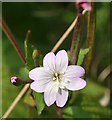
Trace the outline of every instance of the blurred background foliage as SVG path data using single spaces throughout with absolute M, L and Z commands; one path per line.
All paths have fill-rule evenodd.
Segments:
M 75 7 L 75 3 L 27 3 L 7 2 L 3 2 L 2 5 L 2 14 L 7 23 L 15 36 L 23 51 L 24 51 L 24 41 L 26 36 L 27 30 L 31 29 L 30 43 L 34 45 L 44 55 L 50 51 L 59 39 L 70 25 L 75 18 L 77 14 L 76 8 Z M 107 67 L 110 65 L 110 3 L 97 3 L 96 30 L 95 44 L 94 55 L 91 69 L 88 76 L 87 81 L 87 87 L 80 92 L 75 100 L 71 98 L 63 110 L 65 111 L 63 116 L 69 118 L 91 118 L 89 117 L 95 118 L 99 118 L 110 117 L 110 104 L 108 99 L 106 104 L 102 105 L 101 100 L 105 95 L 109 100 L 110 90 L 110 79 L 112 74 L 107 74 L 109 70 Z M 22 74 L 24 70 L 24 65 L 6 36 L 5 36 L 3 32 L 2 41 L 2 113 L 3 115 L 20 91 L 23 86 L 19 87 L 13 86 L 9 81 L 11 76 L 16 76 L 24 78 L 28 76 Z M 9 116 L 9 118 L 24 118 L 33 117 L 29 113 L 27 109 L 28 106 L 23 102 L 24 96 L 16 106 L 12 112 Z M 45 109 L 40 117 L 57 117 L 56 113 L 53 107 L 45 107 Z M 69 50 L 71 45 L 73 31 L 72 31 L 62 45 L 58 49 L 58 50 L 62 49 Z M 81 48 L 86 48 L 86 33 L 87 19 L 85 14 L 84 21 Z M 106 69 L 105 74 L 100 74 Z M 72 107 L 70 107 L 71 104 L 75 105 Z M 105 77 L 106 73 L 107 76 Z

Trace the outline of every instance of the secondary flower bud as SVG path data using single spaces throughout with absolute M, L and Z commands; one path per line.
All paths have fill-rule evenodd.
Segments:
M 18 86 L 29 83 L 32 83 L 34 81 L 30 79 L 22 80 L 19 78 L 15 76 L 14 76 L 12 77 L 11 77 L 10 81 L 13 85 Z
M 83 10 L 91 11 L 92 8 L 91 5 L 90 5 L 88 0 L 76 0 L 76 7 L 78 11 L 78 12 L 82 13 Z
M 33 59 L 37 59 L 40 53 L 39 52 L 37 49 L 34 49 L 33 54 Z
M 22 82 L 18 77 L 14 76 L 12 77 L 11 77 L 10 81 L 13 85 L 18 86 L 22 84 Z

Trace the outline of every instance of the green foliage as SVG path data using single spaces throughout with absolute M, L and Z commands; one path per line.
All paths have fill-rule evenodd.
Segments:
M 26 66 L 28 70 L 30 70 L 34 68 L 35 67 L 33 58 L 32 57 L 33 52 L 34 48 L 34 47 L 29 44 L 27 40 L 25 40 L 25 45 L 26 59 Z
M 86 86 L 82 91 L 81 89 L 81 93 L 83 93 L 89 96 L 91 96 L 95 98 L 98 97 L 99 98 L 103 96 L 106 89 L 106 88 L 102 86 L 97 83 L 96 83 L 89 79 L 90 80 L 86 80 L 87 84 Z
M 96 98 L 88 96 L 89 95 L 85 95 L 84 97 L 83 95 L 80 105 L 81 105 L 83 110 L 91 114 L 92 114 L 92 118 L 109 118 L 111 114 L 111 113 L 110 109 L 108 107 L 104 107 L 100 105 Z
M 77 95 L 79 96 L 77 96 L 69 107 L 65 108 L 63 117 L 66 118 L 109 118 L 112 112 L 108 107 L 104 107 L 100 105 L 98 100 L 96 99 L 97 98 L 84 93 L 83 94 L 81 93 L 79 94 Z
M 19 74 L 20 72 L 20 77 L 23 79 L 29 79 L 29 73 L 28 75 L 29 71 L 26 67 L 23 67 L 21 68 Z
M 83 109 L 82 111 L 82 108 L 78 106 L 69 106 L 71 107 L 67 107 L 64 111 L 64 113 L 63 117 L 66 118 L 91 118 L 91 114 L 87 112 L 86 113 Z
M 85 49 L 80 49 L 80 51 L 78 57 L 77 65 L 81 65 L 83 62 L 85 56 L 89 51 L 91 49 L 87 48 Z
M 38 93 L 34 91 L 33 90 L 33 94 L 36 101 L 38 113 L 40 115 L 42 112 L 45 106 L 44 98 L 44 94 L 42 93 Z
M 43 55 L 41 54 L 39 54 L 38 62 L 40 66 L 43 66 Z

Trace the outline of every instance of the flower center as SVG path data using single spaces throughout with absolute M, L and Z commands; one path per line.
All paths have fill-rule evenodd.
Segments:
M 61 80 L 61 75 L 57 73 L 55 73 L 53 77 L 53 81 L 55 81 L 60 82 Z

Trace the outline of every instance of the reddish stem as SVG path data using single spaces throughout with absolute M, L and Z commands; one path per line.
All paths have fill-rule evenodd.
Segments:
M 24 54 L 19 45 L 11 31 L 5 21 L 1 16 L 0 14 L 0 24 L 4 32 L 14 47 L 21 59 L 25 64 L 26 62 Z
M 58 116 L 60 117 L 58 118 L 63 118 L 61 113 L 60 108 L 59 109 L 55 103 L 54 102 L 54 106 Z

